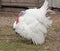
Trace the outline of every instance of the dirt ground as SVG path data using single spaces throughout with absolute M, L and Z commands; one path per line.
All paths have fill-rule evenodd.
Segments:
M 37 45 L 40 47 L 43 46 L 41 49 L 37 47 L 34 47 L 35 49 L 32 50 L 32 49 L 31 50 L 31 51 L 55 51 L 60 51 L 60 11 L 56 11 L 55 10 L 56 14 L 48 14 L 50 15 L 52 20 L 53 20 L 53 24 L 50 28 L 46 38 L 46 42 L 42 45 L 41 46 Z M 0 10 L 0 37 L 1 43 L 6 41 L 6 42 L 10 43 L 11 42 L 10 39 L 15 39 L 15 40 L 20 38 L 18 35 L 17 36 L 13 30 L 12 26 L 15 20 L 17 15 L 18 15 L 18 13 L 10 12 L 1 12 Z M 7 51 L 8 51 L 8 50 L 5 50 L 4 50 L 6 47 L 6 46 L 3 48 L 1 47 L 2 45 L 0 44 L 1 46 L 0 46 L 0 50 L 1 48 L 2 50 L 1 50 L 0 51 Z M 32 47 L 32 44 L 31 47 L 30 46 L 29 47 L 30 47 L 29 49 L 28 47 L 28 50 L 29 51 L 30 51 L 30 50 L 30 49 L 31 48 L 33 48 Z M 26 47 L 25 51 L 27 51 L 27 49 L 28 46 L 26 46 Z M 9 51 L 11 50 L 12 51 L 15 51 L 11 49 L 10 48 Z M 15 50 L 17 51 L 21 51 L 23 50 Z M 15 48 L 18 49 L 18 47 L 19 45 Z M 24 41 L 25 41 L 25 40 L 24 39 Z M 23 44 L 24 44 L 24 43 L 23 42 Z M 34 46 L 35 46 L 35 45 L 34 44 Z M 14 48 L 14 47 L 13 46 L 13 48 Z M 20 47 L 19 46 L 19 48 L 20 48 Z

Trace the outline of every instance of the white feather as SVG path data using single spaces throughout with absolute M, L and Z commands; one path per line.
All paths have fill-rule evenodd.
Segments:
M 31 9 L 29 9 L 24 12 L 25 14 L 22 16 L 20 16 L 19 21 L 18 25 L 17 23 L 16 25 L 16 20 L 13 26 L 14 29 L 15 27 L 15 31 L 21 35 L 23 37 L 28 38 L 26 39 L 30 39 L 34 42 L 33 43 L 37 44 L 41 44 L 44 43 L 45 39 L 45 35 L 43 35 L 47 33 L 47 29 L 52 23 L 52 19 L 51 21 L 49 17 L 46 17 L 46 15 L 48 7 L 48 1 L 46 0 L 45 1 L 42 7 L 38 9 L 37 8 Z

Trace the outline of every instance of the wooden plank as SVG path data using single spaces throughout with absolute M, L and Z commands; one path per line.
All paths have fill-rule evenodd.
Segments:
M 0 1 L 0 8 L 1 6 L 1 0 Z
M 11 0 L 11 2 L 37 2 L 39 0 Z
M 11 0 L 1 0 L 3 4 L 3 2 L 11 2 Z
M 43 2 L 40 2 L 44 0 L 2 0 L 2 5 L 6 5 L 13 6 L 21 6 L 34 7 L 39 7 L 43 4 L 40 4 Z
M 2 3 L 2 5 L 6 5 L 13 6 L 36 6 L 36 4 L 30 3 L 31 4 L 25 3 Z
M 26 2 L 31 3 L 29 2 L 33 3 L 39 1 L 37 0 L 0 0 L 3 2 L 16 2 L 17 4 L 17 2 L 21 3 L 22 2 Z

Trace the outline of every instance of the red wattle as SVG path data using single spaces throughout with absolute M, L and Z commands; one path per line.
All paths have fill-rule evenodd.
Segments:
M 20 23 L 19 22 L 19 19 L 20 15 L 19 15 L 16 20 L 16 24 Z

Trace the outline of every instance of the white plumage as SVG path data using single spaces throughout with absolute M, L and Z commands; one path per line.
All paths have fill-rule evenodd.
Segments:
M 37 44 L 41 44 L 44 43 L 45 39 L 45 35 L 47 32 L 48 27 L 51 26 L 52 22 L 52 20 L 50 20 L 50 17 L 47 17 L 46 14 L 48 11 L 47 12 L 48 6 L 48 1 L 46 0 L 45 1 L 41 8 L 37 9 L 37 8 L 32 9 L 28 9 L 24 11 L 21 12 L 18 17 L 16 21 L 14 22 L 13 27 L 17 33 L 21 34 L 19 35 L 30 40 L 30 38 L 33 42 L 33 43 Z

